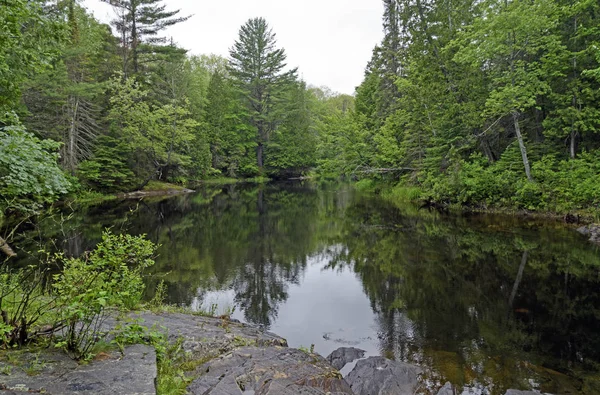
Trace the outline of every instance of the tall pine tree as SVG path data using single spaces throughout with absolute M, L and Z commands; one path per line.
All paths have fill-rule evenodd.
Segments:
M 176 47 L 172 45 L 167 45 L 168 39 L 159 35 L 168 27 L 187 20 L 191 16 L 177 17 L 180 10 L 166 11 L 166 5 L 162 4 L 162 0 L 102 0 L 116 7 L 118 18 L 112 22 L 120 34 L 123 48 L 123 72 L 127 75 L 130 67 L 135 75 L 140 71 L 141 54 L 153 54 L 176 51 Z
M 278 110 L 278 103 L 284 95 L 286 87 L 289 87 L 291 82 L 296 80 L 296 68 L 285 72 L 286 64 L 286 55 L 283 48 L 277 50 L 275 36 L 264 18 L 254 18 L 247 21 L 240 29 L 238 39 L 230 50 L 230 73 L 236 81 L 248 107 L 251 123 L 256 129 L 256 151 L 258 171 L 262 174 L 263 166 L 264 145 L 268 142 L 271 132 L 275 130 L 282 117 Z

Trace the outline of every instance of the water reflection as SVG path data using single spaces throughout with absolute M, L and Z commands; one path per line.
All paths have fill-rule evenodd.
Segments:
M 104 227 L 135 233 L 145 233 L 160 246 L 160 255 L 148 280 L 147 297 L 151 297 L 159 281 L 166 281 L 170 303 L 205 307 L 217 302 L 221 309 L 235 306 L 235 317 L 273 330 L 287 338 L 294 346 L 316 344 L 316 350 L 324 354 L 342 345 L 356 345 L 374 353 L 424 365 L 432 382 L 452 381 L 455 385 L 503 394 L 507 388 L 533 388 L 552 393 L 600 393 L 598 370 L 600 358 L 599 251 L 571 230 L 530 220 L 492 216 L 447 216 L 420 211 L 410 205 L 395 207 L 372 196 L 363 196 L 345 188 L 323 188 L 304 183 L 258 186 L 232 186 L 204 189 L 194 195 L 106 204 L 76 211 L 68 221 L 58 226 L 54 220 L 42 224 L 42 238 L 64 240 L 60 247 L 74 256 L 95 245 Z

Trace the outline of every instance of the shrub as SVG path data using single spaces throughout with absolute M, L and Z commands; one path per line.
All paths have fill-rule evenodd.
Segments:
M 45 324 L 53 318 L 50 308 L 53 304 L 53 299 L 42 287 L 44 276 L 43 271 L 33 268 L 28 268 L 16 271 L 4 267 L 0 273 L 0 346 L 9 347 L 23 345 L 29 340 L 32 334 L 30 329 L 37 324 Z
M 66 259 L 62 273 L 55 275 L 54 289 L 56 294 L 59 319 L 65 326 L 65 337 L 57 344 L 78 359 L 87 357 L 96 340 L 102 323 L 105 319 L 110 308 L 119 309 L 129 309 L 135 307 L 140 301 L 143 289 L 142 270 L 152 265 L 155 245 L 142 236 L 114 235 L 108 231 L 103 234 L 102 241 L 95 250 L 81 258 Z
M 37 138 L 16 121 L 16 125 L 0 128 L 0 187 L 0 219 L 4 210 L 10 207 L 25 211 L 29 211 L 36 208 L 38 204 L 55 201 L 60 196 L 67 193 L 71 187 L 71 183 L 57 164 L 59 143 L 49 140 L 41 140 Z

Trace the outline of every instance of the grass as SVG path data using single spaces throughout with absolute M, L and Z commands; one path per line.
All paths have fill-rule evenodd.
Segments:
M 423 193 L 421 189 L 417 187 L 413 186 L 406 186 L 399 184 L 391 188 L 383 190 L 382 195 L 385 199 L 402 202 L 414 202 L 422 200 Z

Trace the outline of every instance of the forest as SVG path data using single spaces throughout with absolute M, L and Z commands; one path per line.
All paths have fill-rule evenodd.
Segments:
M 76 0 L 5 0 L 0 11 L 0 203 L 2 215 L 33 210 L 68 195 L 109 194 L 136 190 L 156 181 L 190 186 L 209 179 L 282 179 L 305 176 L 321 180 L 352 180 L 367 188 L 379 187 L 395 199 L 427 200 L 442 204 L 484 209 L 498 207 L 559 212 L 595 209 L 600 203 L 600 6 L 596 0 L 384 0 L 383 37 L 365 68 L 364 80 L 352 95 L 336 93 L 325 87 L 315 87 L 298 77 L 298 69 L 286 63 L 286 51 L 277 45 L 276 35 L 264 18 L 251 18 L 240 28 L 238 39 L 230 45 L 228 58 L 209 54 L 190 54 L 165 34 L 165 29 L 189 19 L 160 0 L 102 0 L 114 6 L 114 19 L 109 26 L 98 21 Z

